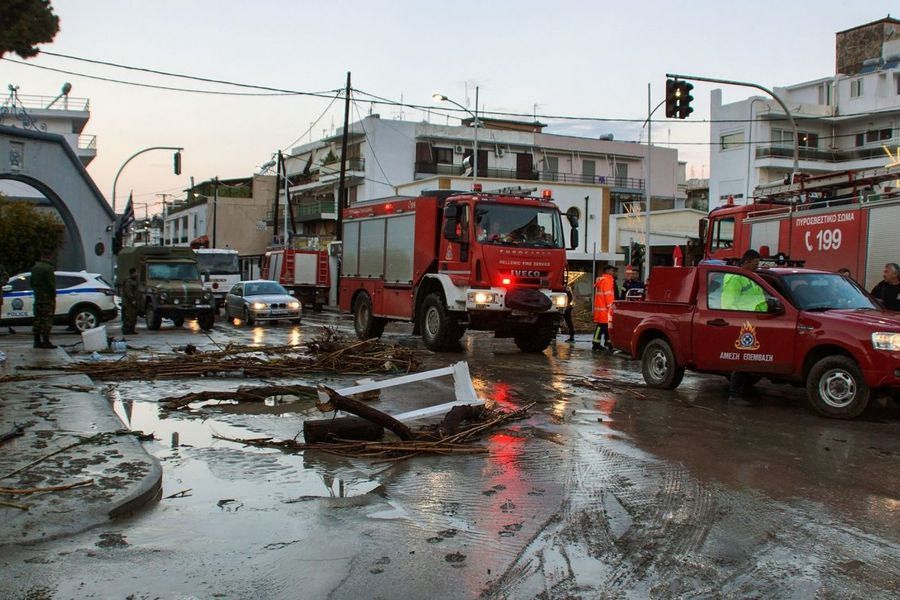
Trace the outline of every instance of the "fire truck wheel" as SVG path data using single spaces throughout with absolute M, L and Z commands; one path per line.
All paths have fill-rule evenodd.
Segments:
M 424 345 L 430 350 L 438 352 L 456 349 L 460 339 L 465 332 L 465 328 L 459 325 L 453 317 L 449 314 L 444 305 L 444 301 L 441 295 L 437 293 L 431 293 L 423 299 L 420 327 Z
M 871 394 L 859 368 L 854 360 L 848 356 L 836 355 L 826 357 L 818 361 L 809 372 L 806 385 L 808 398 L 813 408 L 821 415 L 832 418 L 851 419 L 861 414 L 867 407 Z
M 374 317 L 371 299 L 367 293 L 361 293 L 354 302 L 353 306 L 354 328 L 358 338 L 362 340 L 376 338 L 380 338 L 383 332 L 386 323 L 385 319 Z
M 556 321 L 552 318 L 540 317 L 534 327 L 516 334 L 514 337 L 514 342 L 520 351 L 528 353 L 541 353 L 551 344 L 556 332 Z
M 642 356 L 642 371 L 644 379 L 647 385 L 652 388 L 672 390 L 679 386 L 686 370 L 677 364 L 672 347 L 666 339 L 657 338 L 650 341 L 644 349 Z

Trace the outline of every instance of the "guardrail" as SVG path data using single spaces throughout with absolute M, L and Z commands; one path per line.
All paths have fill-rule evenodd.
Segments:
M 861 148 L 849 150 L 823 150 L 808 148 L 799 148 L 799 159 L 826 162 L 839 162 L 880 158 L 884 157 L 885 153 L 882 146 L 867 148 Z M 793 159 L 793 147 L 787 146 L 761 146 L 756 148 L 756 158 L 780 158 Z
M 97 135 L 79 135 L 77 141 L 77 147 L 80 149 L 96 150 L 97 146 Z
M 61 97 L 53 96 L 16 94 L 16 97 L 20 104 L 27 109 L 41 109 L 58 110 L 81 111 L 89 111 L 90 107 L 90 102 L 88 98 L 70 97 L 65 96 Z
M 563 173 L 548 171 L 490 168 L 484 169 L 480 168 L 478 172 L 479 177 L 512 179 L 521 180 L 572 183 L 579 183 L 591 185 L 607 185 L 612 187 L 643 190 L 645 180 L 637 178 L 619 177 Z M 416 174 L 444 175 L 455 176 L 472 176 L 471 170 L 466 174 L 466 169 L 463 165 L 425 162 L 417 162 L 414 166 Z

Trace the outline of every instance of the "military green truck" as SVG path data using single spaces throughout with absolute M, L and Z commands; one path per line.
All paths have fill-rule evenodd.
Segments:
M 204 290 L 197 263 L 196 255 L 192 249 L 183 247 L 157 247 L 146 246 L 123 248 L 117 256 L 116 279 L 117 291 L 121 297 L 122 286 L 132 267 L 137 268 L 139 285 L 138 313 L 145 318 L 148 330 L 160 330 L 162 318 L 170 318 L 177 327 L 181 327 L 186 319 L 197 319 L 200 328 L 207 331 L 213 327 L 216 313 L 215 303 L 210 292 Z

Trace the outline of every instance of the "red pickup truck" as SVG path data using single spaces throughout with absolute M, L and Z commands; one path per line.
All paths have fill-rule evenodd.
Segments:
M 611 345 L 641 360 L 644 379 L 649 387 L 674 390 L 680 383 L 686 369 L 706 373 L 746 372 L 758 379 L 805 385 L 810 404 L 821 415 L 836 418 L 854 418 L 863 412 L 874 394 L 885 392 L 900 394 L 900 313 L 886 312 L 855 282 L 834 273 L 798 268 L 774 268 L 749 271 L 731 266 L 707 264 L 690 268 L 654 268 L 643 299 L 616 302 L 610 317 Z

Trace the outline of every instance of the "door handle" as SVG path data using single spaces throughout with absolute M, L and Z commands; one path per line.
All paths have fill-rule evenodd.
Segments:
M 711 326 L 719 327 L 723 327 L 728 325 L 728 323 L 725 319 L 717 318 L 719 319 L 708 320 L 706 323 Z

